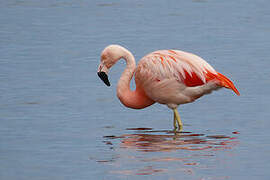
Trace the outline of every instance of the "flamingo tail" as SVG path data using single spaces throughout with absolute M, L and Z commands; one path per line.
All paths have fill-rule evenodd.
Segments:
M 234 85 L 232 81 L 224 75 L 220 73 L 218 73 L 217 78 L 220 82 L 220 85 L 224 87 L 232 90 L 239 96 L 240 96 L 240 94 L 236 87 Z

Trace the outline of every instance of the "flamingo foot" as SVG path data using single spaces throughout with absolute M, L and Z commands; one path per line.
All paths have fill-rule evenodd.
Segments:
M 183 129 L 183 124 L 181 120 L 180 116 L 176 108 L 173 109 L 174 113 L 174 131 L 177 131 L 178 128 L 178 131 L 182 131 Z

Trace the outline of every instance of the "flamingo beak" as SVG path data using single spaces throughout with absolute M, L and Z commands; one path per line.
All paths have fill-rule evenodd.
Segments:
M 105 72 L 101 71 L 97 73 L 100 79 L 108 86 L 110 86 L 110 82 L 109 81 L 108 76 Z

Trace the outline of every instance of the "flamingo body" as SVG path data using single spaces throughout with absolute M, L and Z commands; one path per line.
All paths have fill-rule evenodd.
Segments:
M 207 94 L 214 90 L 224 87 L 231 89 L 238 95 L 240 94 L 232 82 L 226 77 L 220 73 L 216 72 L 213 67 L 204 60 L 198 56 L 187 52 L 176 50 L 160 50 L 151 53 L 142 58 L 139 62 L 135 72 L 135 82 L 147 95 L 151 99 L 159 103 L 174 107 L 183 104 L 191 102 L 205 94 Z
M 123 58 L 126 62 L 126 67 L 118 82 L 117 89 L 117 95 L 121 102 L 127 107 L 137 109 L 145 108 L 156 102 L 161 104 L 165 104 L 174 111 L 174 126 L 176 129 L 176 121 L 177 119 L 179 131 L 182 129 L 182 124 L 177 109 L 178 105 L 192 102 L 202 96 L 223 87 L 233 90 L 238 95 L 240 95 L 238 91 L 234 85 L 227 77 L 216 71 L 213 67 L 200 57 L 191 53 L 177 50 L 159 50 L 151 53 L 145 56 L 141 59 L 136 67 L 134 56 L 129 51 L 123 47 L 118 45 L 110 45 L 104 49 L 101 55 L 101 62 L 98 68 L 98 76 L 104 81 L 106 85 L 110 85 L 107 75 L 109 70 L 119 59 Z M 134 74 L 135 73 L 136 90 L 130 90 L 130 82 Z

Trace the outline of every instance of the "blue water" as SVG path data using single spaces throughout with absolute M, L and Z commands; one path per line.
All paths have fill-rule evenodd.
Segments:
M 270 50 L 270 2 L 266 0 L 249 1 L 245 0 L 232 1 L 204 0 L 181 1 L 177 0 L 164 1 L 120 0 L 116 1 L 56 0 L 45 1 L 37 0 L 10 0 L 0 2 L 0 160 L 0 179 L 6 180 L 89 179 L 131 180 L 138 179 L 177 179 L 212 180 L 235 179 L 239 180 L 254 179 L 268 180 L 270 176 L 269 167 L 270 137 L 269 133 L 270 125 L 270 93 Z M 158 49 L 179 49 L 195 53 L 207 60 L 215 69 L 231 78 L 242 95 L 238 97 L 228 90 L 224 89 L 203 97 L 196 102 L 178 107 L 184 124 L 184 134 L 171 133 L 173 113 L 165 106 L 157 104 L 142 110 L 126 109 L 116 97 L 116 84 L 125 66 L 124 62 L 120 62 L 110 70 L 111 88 L 106 87 L 96 75 L 100 53 L 104 47 L 113 43 L 122 45 L 130 50 L 138 61 L 143 55 Z

